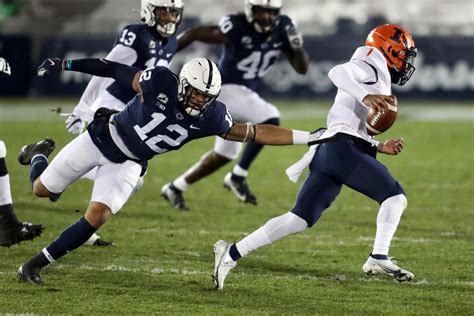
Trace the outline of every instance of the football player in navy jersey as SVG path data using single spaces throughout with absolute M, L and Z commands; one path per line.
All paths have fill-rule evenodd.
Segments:
M 5 144 L 0 138 L 0 246 L 9 247 L 15 244 L 26 240 L 30 240 L 40 236 L 44 229 L 42 225 L 19 221 L 14 211 L 12 197 L 10 187 L 10 181 L 6 163 L 6 159 L 7 149 Z M 8 62 L 4 58 L 0 57 L 0 76 L 11 76 L 11 68 Z
M 176 32 L 181 22 L 184 7 L 182 0 L 141 0 L 141 16 L 143 23 L 126 25 L 116 37 L 112 50 L 108 54 L 106 59 L 135 67 L 143 70 L 157 65 L 168 66 L 176 51 L 177 45 Z M 92 121 L 94 113 L 98 108 L 103 107 L 119 111 L 125 108 L 128 101 L 134 97 L 135 93 L 132 88 L 124 89 L 114 80 L 110 78 L 93 77 L 90 81 L 79 102 L 65 122 L 67 130 L 74 134 L 82 133 L 84 126 Z M 113 244 L 102 239 L 95 233 L 85 244 L 106 246 Z M 93 169 L 82 177 L 91 180 L 95 179 L 96 169 Z M 135 191 L 139 190 L 143 184 L 143 176 L 136 183 Z M 54 203 L 60 195 L 54 195 L 50 198 Z
M 141 7 L 141 15 L 143 23 L 126 25 L 116 37 L 112 50 L 107 54 L 106 59 L 135 67 L 143 70 L 157 65 L 168 66 L 177 49 L 177 40 L 175 34 L 182 19 L 183 9 L 183 0 L 142 0 Z M 135 94 L 134 89 L 124 89 L 114 80 L 110 78 L 92 77 L 78 104 L 66 121 L 66 129 L 73 134 L 79 134 L 83 131 L 85 124 L 92 121 L 95 112 L 100 106 L 121 111 Z
M 46 59 L 38 69 L 38 75 L 56 73 L 63 70 L 78 71 L 98 76 L 113 78 L 125 88 L 131 87 L 138 93 L 127 105 L 125 109 L 119 112 L 104 108 L 98 110 L 86 133 L 81 134 L 64 147 L 49 164 L 47 158 L 54 148 L 54 140 L 46 139 L 23 147 L 18 157 L 19 163 L 30 166 L 30 178 L 34 194 L 40 197 L 48 197 L 63 190 L 91 169 L 97 167 L 97 176 L 94 182 L 92 196 L 84 217 L 67 228 L 47 247 L 20 267 L 18 271 L 19 280 L 35 284 L 41 283 L 40 270 L 81 245 L 114 214 L 120 210 L 131 194 L 136 183 L 146 168 L 147 161 L 156 155 L 178 149 L 191 140 L 213 135 L 218 135 L 227 140 L 275 145 L 307 144 L 313 136 L 307 132 L 287 129 L 272 125 L 257 125 L 234 122 L 225 105 L 216 99 L 221 89 L 221 77 L 217 66 L 206 58 L 196 58 L 185 64 L 178 77 L 166 67 L 158 66 L 142 71 L 137 68 L 102 59 L 63 60 L 57 59 Z
M 222 75 L 223 84 L 221 93 L 217 99 L 225 103 L 234 120 L 238 122 L 249 122 L 253 124 L 266 124 L 279 125 L 280 114 L 277 108 L 260 97 L 255 91 L 266 74 L 282 52 L 296 71 L 301 74 L 305 74 L 309 66 L 309 58 L 303 47 L 303 37 L 298 31 L 295 22 L 285 15 L 280 14 L 282 0 L 245 0 L 245 13 L 228 15 L 223 17 L 218 26 L 202 26 L 191 29 L 178 37 L 178 52 L 195 41 L 224 44 L 219 64 Z M 237 158 L 243 145 L 217 137 L 214 148 L 203 156 L 200 161 L 170 183 L 164 185 L 162 189 L 162 196 L 171 202 L 174 207 L 181 210 L 187 209 L 183 195 L 184 191 L 192 184 L 215 171 L 232 160 Z M 246 180 L 248 169 L 263 147 L 261 144 L 252 143 L 247 145 L 238 164 L 224 177 L 224 186 L 232 191 L 238 199 L 247 203 L 257 204 L 257 200 L 250 190 Z

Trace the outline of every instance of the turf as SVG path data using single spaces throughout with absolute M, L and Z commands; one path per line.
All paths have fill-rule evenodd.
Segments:
M 0 313 L 44 314 L 312 314 L 470 314 L 474 313 L 474 234 L 474 186 L 473 177 L 474 155 L 474 126 L 471 119 L 423 121 L 401 117 L 393 128 L 380 138 L 402 136 L 406 141 L 406 150 L 398 157 L 379 156 L 406 190 L 409 202 L 391 248 L 391 255 L 397 257 L 400 265 L 415 273 L 415 281 L 402 285 L 389 278 L 373 278 L 364 275 L 361 268 L 372 248 L 378 204 L 345 187 L 337 200 L 314 227 L 257 251 L 241 261 L 228 277 L 223 291 L 215 291 L 210 277 L 213 267 L 212 244 L 219 239 L 236 241 L 257 228 L 270 218 L 288 211 L 292 207 L 299 185 L 288 181 L 283 171 L 306 151 L 305 146 L 266 148 L 252 167 L 249 182 L 260 203 L 257 207 L 242 204 L 221 186 L 229 165 L 185 192 L 190 212 L 178 212 L 159 197 L 160 187 L 193 163 L 213 145 L 213 138 L 192 142 L 179 151 L 156 157 L 151 162 L 145 185 L 100 231 L 104 239 L 113 240 L 117 246 L 106 248 L 81 247 L 45 269 L 42 274 L 45 285 L 32 286 L 16 281 L 16 269 L 23 262 L 49 244 L 62 230 L 82 215 L 90 197 L 91 181 L 81 180 L 71 186 L 56 204 L 32 196 L 28 179 L 28 168 L 17 165 L 16 155 L 22 145 L 50 135 L 61 147 L 74 137 L 65 131 L 62 120 L 40 106 L 36 109 L 30 104 L 23 116 L 6 118 L 13 108 L 0 105 L 0 134 L 8 149 L 7 161 L 16 212 L 20 219 L 43 224 L 47 227 L 41 238 L 7 248 L 0 248 Z M 322 116 L 286 116 L 292 119 L 283 119 L 284 126 L 310 130 L 325 124 Z M 295 106 L 310 112 L 326 113 L 329 102 Z M 47 107 L 54 109 L 64 103 L 52 102 Z M 283 105 L 284 114 L 292 111 L 291 105 Z M 7 101 L 21 108 L 23 101 Z

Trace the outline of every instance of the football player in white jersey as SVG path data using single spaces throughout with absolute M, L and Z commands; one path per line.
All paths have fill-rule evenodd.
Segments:
M 107 55 L 106 59 L 139 68 L 143 70 L 157 65 L 168 66 L 177 49 L 177 43 L 176 32 L 181 21 L 184 7 L 182 0 L 141 0 L 141 16 L 143 23 L 132 24 L 125 26 L 117 36 L 113 48 Z M 98 108 L 103 107 L 119 111 L 125 108 L 127 103 L 136 93 L 131 89 L 122 89 L 114 79 L 94 76 L 90 81 L 79 102 L 65 122 L 67 130 L 73 134 L 81 134 L 86 124 L 91 122 L 95 112 Z M 90 245 L 96 245 L 105 246 L 112 244 L 102 239 L 95 234 L 85 244 Z M 97 169 L 93 169 L 82 177 L 94 180 Z M 135 188 L 135 193 L 143 184 L 143 177 L 139 178 Z M 55 202 L 60 195 L 54 195 L 50 199 Z
M 404 147 L 403 139 L 390 139 L 382 143 L 375 140 L 366 133 L 365 121 L 369 108 L 378 109 L 393 102 L 391 95 L 391 84 L 403 85 L 409 80 L 415 69 L 413 64 L 417 51 L 413 40 L 409 32 L 401 26 L 388 24 L 376 27 L 368 35 L 365 46 L 357 48 L 350 61 L 336 66 L 330 70 L 329 77 L 338 89 L 335 100 L 327 118 L 327 129 L 303 159 L 291 167 L 292 175 L 299 175 L 309 164 L 309 174 L 299 191 L 294 208 L 289 212 L 274 218 L 252 233 L 238 242 L 233 244 L 220 240 L 214 244 L 215 261 L 214 278 L 215 287 L 223 289 L 225 278 L 240 258 L 246 256 L 252 251 L 292 234 L 299 233 L 315 224 L 325 209 L 329 207 L 338 195 L 343 184 L 371 198 L 380 204 L 377 220 L 376 236 L 372 251 L 362 270 L 368 274 L 385 274 L 391 276 L 400 282 L 411 281 L 414 277 L 413 273 L 397 266 L 388 256 L 389 247 L 403 212 L 407 205 L 407 200 L 402 187 L 391 175 L 386 167 L 376 159 L 376 152 L 397 156 Z

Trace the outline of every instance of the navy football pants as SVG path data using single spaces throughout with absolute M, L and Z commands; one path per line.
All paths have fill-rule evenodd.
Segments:
M 310 172 L 299 191 L 296 202 L 292 210 L 293 213 L 306 220 L 310 227 L 316 223 L 323 211 L 329 207 L 340 192 L 343 184 L 371 198 L 380 204 L 389 197 L 405 193 L 403 189 L 396 180 L 392 177 L 387 168 L 368 152 L 367 147 L 363 145 L 364 140 L 357 140 L 353 137 L 343 134 L 337 134 L 334 140 L 320 144 L 310 166 Z

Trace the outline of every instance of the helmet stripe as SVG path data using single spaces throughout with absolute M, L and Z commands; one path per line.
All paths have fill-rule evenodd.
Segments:
M 210 89 L 211 83 L 212 85 L 213 73 L 213 67 L 212 62 L 208 59 L 206 58 L 207 62 L 208 60 L 209 66 L 209 72 L 208 81 L 205 88 Z

